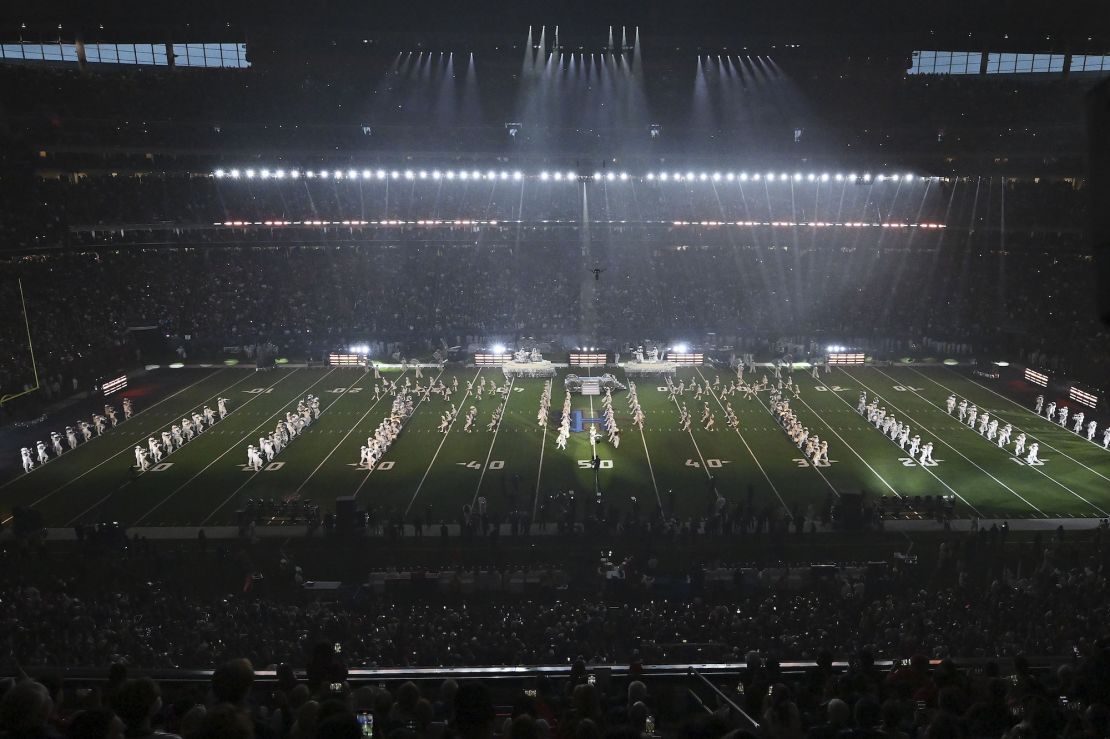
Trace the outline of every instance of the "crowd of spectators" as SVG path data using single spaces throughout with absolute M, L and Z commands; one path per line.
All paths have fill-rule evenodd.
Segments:
M 722 597 L 706 590 L 682 600 L 570 592 L 553 598 L 373 599 L 322 603 L 289 593 L 246 593 L 209 599 L 172 577 L 149 579 L 151 566 L 113 568 L 97 581 L 81 571 L 104 563 L 78 563 L 71 573 L 62 562 L 5 569 L 0 615 L 17 678 L 0 686 L 0 737 L 156 736 L 158 731 L 189 737 L 356 737 L 359 713 L 372 713 L 375 737 L 547 739 L 551 737 L 722 736 L 734 730 L 766 737 L 1101 737 L 1110 725 L 1110 647 L 1101 636 L 1107 613 L 1106 551 L 1100 536 L 1082 543 L 1027 543 L 1016 549 L 982 535 L 942 543 L 931 573 L 914 571 L 858 584 L 791 593 L 774 583 Z M 347 668 L 446 667 L 474 665 L 570 665 L 568 677 L 534 677 L 494 684 L 431 682 L 379 685 L 373 672 L 359 679 Z M 717 682 L 758 727 L 713 693 L 704 692 L 704 702 L 687 700 L 687 685 L 652 677 L 644 665 L 708 662 L 742 664 Z M 207 687 L 171 679 L 160 686 L 135 671 L 219 665 Z M 61 681 L 55 669 L 113 665 L 107 682 Z M 1051 671 L 1035 670 L 1023 655 L 1057 658 Z M 256 684 L 253 667 L 276 670 L 276 683 Z M 627 679 L 596 669 L 629 664 Z M 780 666 L 791 659 L 812 663 L 802 670 Z M 890 669 L 877 667 L 877 659 L 894 659 Z
M 942 545 L 933 572 L 908 565 L 868 571 L 863 577 L 815 579 L 803 588 L 788 571 L 776 577 L 736 581 L 732 587 L 706 577 L 707 566 L 686 570 L 684 595 L 665 598 L 651 584 L 669 571 L 664 561 L 622 562 L 620 580 L 610 579 L 608 567 L 561 594 L 472 593 L 363 595 L 324 602 L 297 587 L 294 574 L 274 573 L 274 582 L 229 595 L 219 590 L 205 595 L 175 562 L 138 567 L 132 562 L 102 577 L 88 576 L 95 563 L 31 571 L 20 567 L 5 575 L 0 618 L 14 657 L 24 665 L 93 666 L 117 661 L 144 667 L 200 668 L 237 655 L 262 665 L 299 661 L 315 642 L 338 643 L 351 662 L 372 667 L 507 664 L 563 664 L 580 654 L 597 663 L 713 661 L 738 661 L 752 648 L 785 659 L 814 659 L 824 651 L 846 656 L 867 648 L 877 654 L 904 656 L 920 652 L 937 657 L 998 658 L 1018 653 L 1049 655 L 1089 654 L 1110 609 L 1102 538 L 1091 548 L 1031 543 L 1011 552 L 1002 532 L 984 533 Z

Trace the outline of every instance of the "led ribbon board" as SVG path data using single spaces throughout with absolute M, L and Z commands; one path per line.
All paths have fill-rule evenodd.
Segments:
M 861 365 L 865 363 L 865 353 L 828 353 L 828 361 L 830 365 Z
M 1069 389 L 1069 398 L 1077 402 L 1087 406 L 1093 409 L 1097 407 L 1098 401 L 1098 397 L 1092 394 L 1082 390 L 1072 385 Z
M 121 391 L 127 387 L 127 375 L 121 375 L 121 376 L 102 382 L 102 389 L 104 396 L 108 396 L 114 393 Z
M 480 367 L 497 367 L 502 366 L 510 359 L 511 355 L 507 354 L 477 353 L 474 356 L 474 365 Z
M 569 365 L 580 367 L 601 366 L 607 364 L 607 354 L 594 352 L 571 352 L 569 355 Z
M 329 366 L 346 367 L 365 366 L 367 362 L 367 355 L 343 353 L 330 353 L 328 356 L 328 362 Z
M 704 354 L 700 352 L 670 352 L 666 358 L 669 361 L 682 366 L 696 366 L 704 364 Z
M 1028 381 L 1042 387 L 1047 387 L 1049 378 L 1048 375 L 1044 374 L 1028 368 L 1024 369 L 1024 378 Z

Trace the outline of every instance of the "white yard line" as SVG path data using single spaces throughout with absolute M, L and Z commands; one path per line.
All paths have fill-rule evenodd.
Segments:
M 538 498 L 542 473 L 543 460 L 546 443 L 546 438 L 549 424 L 545 423 L 541 443 L 540 454 L 534 496 L 532 515 L 531 520 L 534 525 L 536 516 L 538 508 Z
M 247 434 L 231 445 L 228 449 L 212 460 L 203 468 L 183 483 L 136 520 L 132 525 L 139 525 L 152 514 L 225 456 L 233 451 L 243 442 L 253 437 L 254 433 L 264 426 L 259 423 Z M 281 408 L 270 416 L 262 423 L 267 423 L 293 404 L 295 400 L 289 403 L 283 404 Z M 336 369 L 332 369 L 307 388 L 301 391 L 301 395 L 328 377 Z M 267 387 L 269 389 L 284 381 L 300 370 L 298 369 Z M 242 405 L 245 405 L 266 394 L 260 393 Z
M 982 517 L 981 513 L 955 490 L 937 475 L 931 468 L 922 466 L 920 467 L 927 472 L 978 516 Z M 841 397 L 821 380 L 817 381 L 824 385 L 832 395 L 836 397 L 848 406 L 851 411 L 859 415 L 857 408 L 852 405 Z M 879 434 L 885 439 L 898 448 L 901 453 L 905 453 L 904 449 L 898 445 L 899 444 L 884 434 Z M 867 424 L 866 418 L 861 416 Z
M 469 388 L 459 403 L 458 409 L 442 439 L 434 455 L 411 498 L 409 503 L 404 512 L 403 517 L 407 516 L 436 460 L 444 445 L 457 419 L 465 404 L 465 402 L 470 393 Z M 480 368 L 470 383 L 471 385 L 478 380 L 481 370 Z
M 1048 424 L 1055 430 L 1064 428 L 1025 408 L 1015 401 L 1000 394 L 988 387 L 972 379 L 956 374 L 960 378 L 970 382 L 998 397 L 1012 403 L 1020 409 Z M 1065 457 L 1105 480 L 1110 481 L 1110 478 L 1044 441 L 1043 438 L 1038 440 L 1040 444 Z M 957 394 L 950 388 L 922 373 L 913 368 L 910 368 L 918 375 L 950 392 Z M 1099 443 L 1086 439 L 1085 435 L 1075 433 L 1069 430 L 1063 429 L 1077 438 L 1089 443 L 1103 451 L 1107 451 Z M 1014 424 L 1014 429 L 1020 432 L 1024 430 Z M 996 412 L 995 417 L 1002 418 Z M 952 373 L 957 374 L 952 370 L 947 370 Z M 1030 430 L 1030 435 L 1036 433 Z
M 339 448 L 379 404 L 381 400 L 387 397 L 393 397 L 389 393 L 385 393 L 371 404 L 367 410 L 355 423 L 309 475 L 300 485 L 293 494 L 298 495 L 304 489 L 312 478 L 324 465 Z M 408 370 L 404 370 L 397 378 L 398 382 Z M 359 379 L 366 379 L 367 375 Z
M 127 419 L 116 426 L 110 428 L 103 434 L 92 438 L 87 442 L 83 442 L 75 449 L 65 449 L 62 455 L 56 455 L 44 463 L 40 463 L 32 470 L 31 474 L 43 468 L 53 462 L 67 457 L 70 452 L 75 451 L 101 438 L 113 438 L 117 435 L 110 433 L 117 428 L 123 428 L 131 421 L 148 411 L 164 403 L 224 371 L 225 368 L 212 373 L 181 389 L 171 395 L 132 415 L 131 419 Z M 26 477 L 27 472 L 0 485 L 0 490 Z M 118 456 L 121 452 L 112 456 Z M 230 388 L 225 388 L 223 392 Z
M 991 473 L 969 458 L 937 434 L 926 427 L 883 396 L 872 389 L 861 380 L 848 373 L 840 367 L 836 367 L 839 371 L 843 372 L 846 376 L 851 377 L 863 387 L 869 390 L 875 397 L 882 398 L 885 403 L 906 419 L 912 421 L 920 430 L 925 431 L 935 437 L 936 441 L 946 446 L 970 464 L 978 469 L 1038 513 L 1043 516 L 1048 517 L 1045 513 Z
M 500 406 L 502 410 L 501 417 L 493 436 L 472 500 L 471 507 L 473 508 L 477 500 L 486 471 L 501 427 L 501 423 L 505 421 L 505 412 L 512 395 L 512 389 L 515 383 L 515 377 L 510 379 L 509 387 L 502 405 Z
M 133 448 L 129 443 L 127 447 L 96 464 L 75 477 L 50 491 L 30 504 L 31 507 L 40 504 L 68 486 L 123 454 L 133 452 Z M 248 375 L 221 390 L 195 407 L 202 407 L 252 375 Z M 136 443 L 145 440 L 160 429 L 165 428 L 164 423 L 159 425 L 136 439 Z
M 740 439 L 751 456 L 753 460 L 769 485 L 785 511 L 789 514 L 791 512 L 784 499 L 756 456 L 746 439 L 737 427 L 732 429 Z M 710 387 L 710 394 L 721 408 L 722 412 L 726 411 L 720 400 Z M 703 381 L 707 380 L 698 368 L 696 370 Z M 702 463 L 704 468 L 705 462 L 703 458 Z M 832 488 L 835 494 L 835 488 Z M 691 438 L 693 439 L 692 431 Z M 677 406 L 677 400 L 675 402 Z
M 254 470 L 241 485 L 222 502 L 211 511 L 205 519 L 201 522 L 201 526 L 205 525 L 209 521 L 244 489 L 249 483 L 255 479 L 261 470 Z M 343 393 L 338 394 L 326 407 L 321 410 L 321 416 L 337 402 L 358 382 L 365 379 L 366 374 L 359 376 L 346 387 Z M 315 429 L 319 419 L 316 420 L 313 425 L 297 436 L 299 438 Z M 256 427 L 255 431 L 260 430 Z M 299 494 L 300 488 L 297 491 Z
M 1038 466 L 1029 466 L 1029 468 L 1037 472 L 1061 488 L 1097 511 L 1102 516 L 1108 516 L 1107 512 L 1103 510 L 1073 490 L 1045 472 Z M 912 388 L 907 386 L 907 390 L 947 415 L 945 408 L 931 400 Z M 978 434 L 974 429 L 970 429 L 974 435 L 990 446 L 997 448 L 1009 457 L 1013 457 L 1012 453 L 987 440 Z M 898 384 L 898 380 L 879 369 L 875 368 L 880 374 Z M 944 387 L 937 382 L 938 387 Z
M 831 482 L 819 467 L 810 465 L 818 474 L 830 489 L 838 498 L 841 497 L 839 491 Z M 778 426 L 785 434 L 785 430 L 781 428 L 781 426 L 771 410 L 761 399 L 758 394 L 753 392 L 753 395 L 756 401 L 768 412 L 776 426 Z M 723 411 L 726 410 L 711 386 L 709 386 L 709 391 Z M 703 379 L 707 381 L 699 368 L 698 373 Z M 739 432 L 738 427 L 735 430 L 739 436 Z M 789 435 L 787 439 L 789 442 Z
M 807 402 L 798 395 L 795 395 L 794 399 L 799 401 L 832 433 L 844 444 L 846 448 L 851 451 L 897 498 L 903 498 L 888 481 L 873 468 L 865 458 L 856 451 L 837 431 L 834 427 L 830 424 Z M 814 378 L 823 385 L 821 386 L 827 387 L 819 378 Z M 828 387 L 829 392 L 836 396 L 835 391 Z M 842 401 L 844 399 L 837 396 Z

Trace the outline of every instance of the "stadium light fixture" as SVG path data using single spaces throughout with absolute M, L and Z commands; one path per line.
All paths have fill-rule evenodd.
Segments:
M 285 171 L 282 169 L 278 169 L 274 171 L 273 176 L 277 179 L 285 179 Z
M 310 170 L 306 170 L 305 175 L 306 178 L 311 179 L 315 178 L 316 175 L 314 171 Z
M 886 178 L 883 174 L 879 174 L 875 179 L 879 182 L 883 182 Z
M 540 176 L 541 181 L 546 181 L 548 180 L 550 175 L 547 171 L 541 171 Z
M 251 169 L 247 169 L 245 172 L 246 177 L 249 179 L 253 179 L 255 175 L 255 170 Z
M 749 177 L 747 173 L 745 172 L 741 172 L 739 176 L 740 181 L 744 181 L 744 182 L 748 181 Z
M 417 175 L 419 179 L 427 179 L 428 174 L 426 170 L 419 170 Z
M 802 174 L 800 173 L 795 173 L 794 176 L 794 181 L 801 181 L 802 179 Z
M 680 182 L 684 181 L 685 177 L 681 173 L 677 172 L 676 171 L 673 175 L 673 179 Z
M 759 181 L 761 177 L 760 173 L 757 172 L 753 174 L 752 179 L 755 181 Z
M 321 170 L 319 173 L 319 177 L 325 179 L 329 178 L 329 172 L 326 170 Z
M 725 177 L 727 181 L 732 182 L 735 178 L 735 176 L 733 172 L 728 172 Z
M 686 179 L 692 181 L 694 180 L 695 176 L 696 175 L 692 172 L 687 172 L 686 175 Z
M 719 172 L 715 172 L 712 176 L 712 180 L 716 182 L 721 180 L 722 176 Z
M 492 353 L 496 355 L 506 354 L 506 348 L 504 344 L 499 343 L 492 346 Z
M 649 172 L 646 176 L 646 180 L 649 181 L 654 181 L 655 177 L 654 173 Z
M 705 182 L 703 181 L 707 181 L 708 177 L 708 173 L 702 172 L 699 176 L 699 180 Z
M 231 178 L 236 179 L 240 178 L 240 171 L 237 169 L 232 169 L 231 171 L 230 169 L 230 174 Z
M 575 181 L 577 178 L 577 174 L 573 171 L 569 171 L 566 175 L 566 179 L 569 181 Z
M 835 179 L 838 183 L 839 182 L 843 181 L 844 177 L 842 173 L 838 173 L 835 175 Z
M 774 182 L 776 177 L 774 173 L 769 171 L 766 175 L 766 180 L 769 182 Z
M 672 347 L 672 351 L 679 353 L 685 353 L 689 351 L 688 344 L 684 343 L 677 343 Z
M 225 173 L 223 169 L 217 169 L 214 173 L 214 177 L 222 179 L 225 175 Z
M 270 170 L 265 168 L 260 170 L 259 175 L 261 179 L 268 179 L 270 175 Z
M 563 177 L 562 172 L 558 171 L 555 171 L 553 178 L 557 181 L 562 181 Z
M 291 170 L 290 169 L 289 176 L 291 179 L 295 179 L 299 178 L 300 174 L 299 170 L 295 169 Z
M 619 179 L 622 181 L 627 181 L 629 176 L 628 176 L 627 172 L 621 172 L 619 175 Z
M 863 176 L 863 180 L 866 182 L 870 182 L 872 178 L 872 177 L 870 173 L 865 173 Z
M 496 180 L 497 176 L 496 172 L 492 170 L 491 170 L 487 172 L 487 179 L 491 181 L 492 181 Z
M 347 178 L 353 180 L 358 179 L 359 175 L 358 171 L 352 169 L 347 171 Z
M 391 178 L 395 180 L 399 178 L 400 174 L 397 170 L 393 170 L 390 174 Z
M 820 177 L 820 181 L 823 182 L 828 182 L 831 176 L 827 173 L 823 173 Z
M 616 177 L 615 173 L 609 171 L 606 175 L 606 180 L 610 182 L 615 181 Z
M 506 171 L 502 170 L 500 173 L 500 179 L 503 181 L 508 180 L 510 174 Z
M 904 179 L 906 182 L 910 182 L 914 179 L 914 175 L 912 173 L 908 173 L 904 175 Z
M 440 171 L 438 170 L 433 170 L 431 175 L 434 180 L 438 180 L 440 179 L 442 175 Z
M 411 170 L 405 170 L 404 175 L 405 179 L 410 180 L 414 179 L 415 175 L 413 171 Z
M 520 181 L 523 179 L 523 175 L 521 171 L 517 170 L 513 172 L 513 180 L 516 181 Z
M 808 182 L 814 182 L 816 179 L 816 175 L 813 173 L 809 173 L 806 178 Z
M 463 170 L 462 169 L 459 173 L 459 179 L 462 180 L 469 180 L 470 175 L 468 171 Z
M 450 180 L 454 180 L 455 178 L 455 174 L 454 170 L 448 170 L 446 173 L 446 179 Z

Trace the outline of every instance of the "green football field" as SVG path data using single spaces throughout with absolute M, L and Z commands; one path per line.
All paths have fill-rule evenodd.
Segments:
M 266 374 L 232 368 L 209 371 L 178 392 L 137 400 L 134 418 L 35 470 L 0 483 L 0 518 L 7 519 L 14 506 L 33 506 L 52 527 L 113 520 L 130 525 L 198 526 L 232 524 L 235 511 L 251 498 L 311 499 L 330 511 L 337 496 L 355 495 L 360 508 L 454 521 L 464 506 L 484 497 L 493 511 L 527 510 L 539 515 L 542 501 L 559 491 L 576 490 L 580 516 L 594 498 L 595 482 L 587 433 L 573 433 L 565 451 L 556 448 L 556 428 L 565 393 L 562 370 L 553 384 L 550 427 L 536 423 L 543 380 L 511 381 L 504 420 L 495 433 L 485 429 L 501 397 L 466 395 L 466 384 L 479 377 L 505 384 L 500 370 L 448 367 L 441 379 L 459 378 L 460 389 L 452 399 L 463 411 L 446 435 L 436 429 L 447 404 L 438 394 L 421 400 L 395 443 L 373 472 L 357 466 L 360 446 L 389 411 L 390 396 L 374 401 L 374 376 L 359 369 L 280 369 Z M 820 509 L 827 497 L 864 490 L 872 497 L 956 496 L 958 516 L 1037 518 L 1103 517 L 1110 511 L 1110 452 L 1038 416 L 991 388 L 945 367 L 895 367 L 837 368 L 816 380 L 800 369 L 793 374 L 802 391 L 790 401 L 801 422 L 829 443 L 830 465 L 813 468 L 772 419 L 764 392 L 754 399 L 705 397 L 716 417 L 716 429 L 681 431 L 677 402 L 670 400 L 657 377 L 637 382 L 646 421 L 643 434 L 633 426 L 624 390 L 615 393 L 614 405 L 623 434 L 618 450 L 600 441 L 597 481 L 606 502 L 626 510 L 635 495 L 644 513 L 672 503 L 679 518 L 702 516 L 713 503 L 712 485 L 728 500 L 747 501 L 749 494 L 758 507 Z M 132 473 L 134 446 L 219 396 L 231 398 L 231 413 L 148 472 Z M 943 403 L 951 391 L 1040 443 L 1041 466 L 1029 466 L 946 414 Z M 308 392 L 320 397 L 324 414 L 260 472 L 245 469 L 246 451 Z M 935 466 L 922 467 L 855 412 L 861 389 L 934 445 Z M 572 395 L 572 405 L 588 418 L 601 416 L 601 399 Z M 682 369 L 678 379 L 705 381 L 725 372 L 706 367 Z M 426 384 L 439 370 L 424 370 L 424 380 L 396 369 L 384 377 Z M 737 431 L 724 425 L 723 402 L 731 402 L 741 421 Z M 479 415 L 473 433 L 463 431 L 463 412 L 473 403 Z M 683 398 L 697 422 L 703 405 L 688 392 Z

